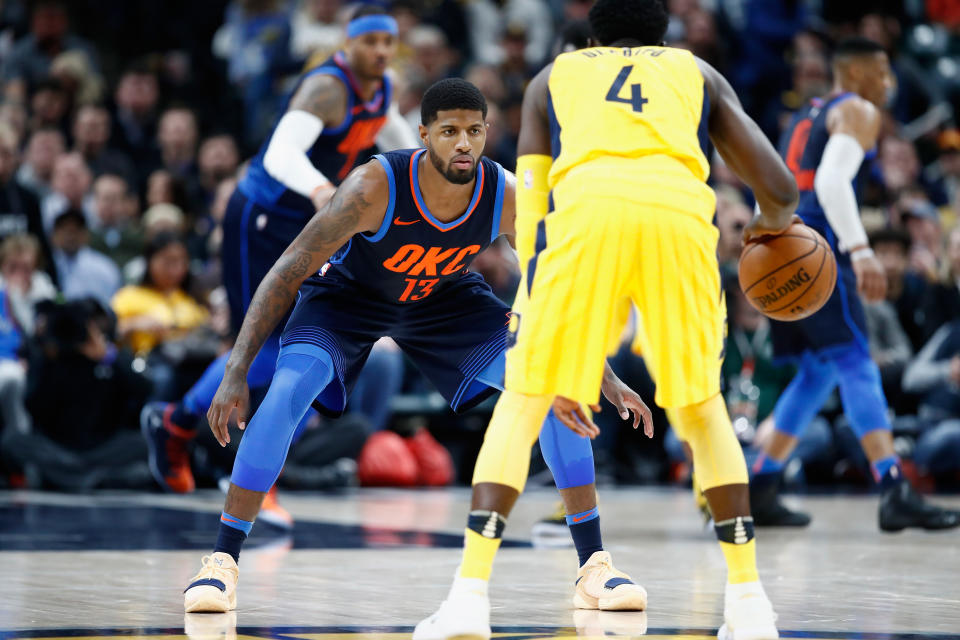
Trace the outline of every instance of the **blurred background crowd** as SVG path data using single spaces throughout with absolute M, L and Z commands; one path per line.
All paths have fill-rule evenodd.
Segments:
M 0 486 L 66 489 L 153 486 L 139 424 L 139 409 L 150 400 L 177 401 L 215 357 L 230 346 L 228 313 L 220 276 L 220 219 L 245 163 L 269 133 L 283 98 L 304 68 L 318 64 L 340 46 L 351 5 L 342 0 L 70 0 L 0 0 Z M 881 43 L 889 54 L 897 79 L 861 212 L 873 246 L 888 274 L 888 300 L 869 307 L 870 341 L 893 412 L 897 448 L 912 475 L 928 489 L 960 486 L 960 136 L 955 115 L 960 104 L 960 3 L 952 0 L 670 0 L 669 44 L 691 50 L 723 72 L 766 134 L 776 143 L 792 112 L 810 99 L 830 92 L 830 46 L 844 36 L 861 35 Z M 397 0 L 383 3 L 398 20 L 400 47 L 394 66 L 399 109 L 415 129 L 424 89 L 443 77 L 462 76 L 480 87 L 490 103 L 486 155 L 513 170 L 523 87 L 564 43 L 585 44 L 590 0 Z M 346 417 L 335 423 L 316 417 L 289 461 L 280 486 L 318 488 L 356 483 L 365 440 L 387 430 L 410 436 L 426 426 L 451 454 L 426 472 L 408 461 L 403 447 L 385 453 L 388 464 L 359 469 L 360 481 L 383 484 L 439 484 L 468 480 L 492 405 L 456 417 L 388 341 L 378 347 Z M 726 276 L 730 323 L 723 388 L 738 435 L 746 446 L 769 434 L 767 418 L 793 371 L 772 361 L 767 320 L 746 303 L 734 279 L 742 229 L 752 216 L 751 193 L 715 158 L 710 181 L 718 193 L 719 254 Z M 648 442 L 608 410 L 597 417 L 603 433 L 595 444 L 599 483 L 686 482 L 690 469 L 663 413 L 657 412 L 657 437 Z M 808 431 L 787 468 L 787 483 L 795 485 L 870 484 L 868 466 L 834 399 Z M 509 248 L 497 243 L 473 263 L 500 296 L 510 303 L 519 276 Z M 230 474 L 231 455 L 201 436 L 191 452 L 199 484 L 213 485 Z M 652 404 L 653 386 L 626 333 L 613 368 Z M 541 461 L 533 482 L 551 482 Z

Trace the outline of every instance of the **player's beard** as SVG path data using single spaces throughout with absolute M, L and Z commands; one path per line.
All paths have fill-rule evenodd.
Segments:
M 452 161 L 445 165 L 442 159 L 430 148 L 428 150 L 431 162 L 438 172 L 439 172 L 450 182 L 454 184 L 466 184 L 472 181 L 476 175 L 477 168 L 476 159 L 470 170 L 463 170 L 452 168 Z

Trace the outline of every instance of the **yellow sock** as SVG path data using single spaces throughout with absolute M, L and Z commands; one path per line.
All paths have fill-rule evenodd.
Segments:
M 459 577 L 470 578 L 475 578 L 488 581 L 492 570 L 493 561 L 501 542 L 501 537 L 489 538 L 481 535 L 470 529 L 465 529 L 465 535 L 463 556 L 459 572 Z
M 756 551 L 755 540 L 752 539 L 743 544 L 736 544 L 720 541 L 719 543 L 725 557 L 728 570 L 728 583 L 735 584 L 758 581 L 759 577 L 756 566 Z

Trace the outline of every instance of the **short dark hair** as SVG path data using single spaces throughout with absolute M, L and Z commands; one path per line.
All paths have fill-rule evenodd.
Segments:
M 54 220 L 52 228 L 55 230 L 71 222 L 84 229 L 88 228 L 85 215 L 81 210 L 74 208 L 69 208 L 56 216 Z
M 187 249 L 186 243 L 183 237 L 175 232 L 165 231 L 159 233 L 147 242 L 144 247 L 143 254 L 145 262 L 145 267 L 141 282 L 141 286 L 151 287 L 155 285 L 150 274 L 150 260 L 158 253 L 173 245 L 179 245 Z M 191 282 L 191 278 L 189 269 L 180 288 L 187 290 Z
M 885 53 L 883 46 L 872 40 L 862 37 L 852 37 L 843 40 L 838 43 L 833 52 L 833 59 L 838 60 L 836 59 L 871 55 L 878 53 Z
M 439 111 L 458 109 L 480 111 L 485 120 L 488 110 L 486 99 L 477 87 L 471 83 L 459 78 L 448 78 L 439 81 L 430 86 L 424 94 L 421 104 L 421 121 L 424 126 L 429 126 L 437 117 Z
M 669 20 L 669 16 L 663 0 L 598 0 L 589 11 L 589 21 L 594 36 L 601 45 L 609 45 L 623 39 L 638 40 L 643 46 L 654 46 L 662 44 Z
M 911 244 L 911 238 L 908 233 L 900 229 L 890 228 L 888 227 L 875 230 L 869 234 L 869 244 L 873 247 L 882 244 L 895 244 L 901 247 L 905 254 L 909 252 Z

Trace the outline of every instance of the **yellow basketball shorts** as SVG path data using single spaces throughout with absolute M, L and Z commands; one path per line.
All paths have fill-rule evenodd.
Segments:
M 530 261 L 521 256 L 523 275 L 511 323 L 512 348 L 507 352 L 506 388 L 519 393 L 561 395 L 589 404 L 598 401 L 605 357 L 624 327 L 624 311 L 631 301 L 636 305 L 638 341 L 647 365 L 657 385 L 656 402 L 663 407 L 681 407 L 699 403 L 719 393 L 726 314 L 716 257 L 717 229 L 709 222 L 712 212 L 700 211 L 694 215 L 680 208 L 683 197 L 662 203 L 638 202 L 629 194 L 636 193 L 635 185 L 622 196 L 610 189 L 594 190 L 557 201 L 557 209 L 544 218 L 538 249 Z M 682 203 L 702 209 L 709 205 L 702 198 Z

